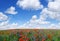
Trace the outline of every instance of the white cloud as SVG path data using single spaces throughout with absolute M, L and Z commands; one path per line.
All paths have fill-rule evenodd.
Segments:
M 60 2 L 49 2 L 48 5 L 48 7 L 51 11 L 60 12 Z
M 51 29 L 60 29 L 60 24 L 58 23 L 56 24 L 50 24 L 50 26 L 48 26 L 50 30 Z
M 50 14 L 49 15 L 50 17 L 56 19 L 60 21 L 60 1 L 58 0 L 54 0 L 53 2 L 49 2 L 48 4 L 48 8 L 47 12 L 48 10 Z
M 57 1 L 55 1 L 51 2 L 51 0 L 48 4 L 48 7 L 43 9 L 41 13 L 40 12 L 40 16 L 37 20 L 37 16 L 35 15 L 31 17 L 33 18 L 29 20 L 31 21 L 29 21 L 23 25 L 22 24 L 23 29 L 24 27 L 30 29 L 36 29 L 34 28 L 41 29 L 60 29 L 60 23 L 57 22 L 56 24 L 51 22 L 51 20 L 49 21 L 47 21 L 50 17 L 51 19 L 56 20 L 60 22 L 60 10 L 59 6 L 60 8 L 60 3 Z
M 60 2 L 60 0 L 53 0 L 59 2 Z
M 24 9 L 36 9 L 34 10 L 42 9 L 43 8 L 43 4 L 42 6 L 40 2 L 38 1 L 40 0 L 18 0 L 17 3 L 18 6 L 23 8 Z
M 8 22 L 3 22 L 3 23 L 2 22 L 0 27 L 2 27 L 2 28 L 0 28 L 0 29 L 60 29 L 60 8 L 59 7 L 60 7 L 60 3 L 59 3 L 60 1 L 59 0 L 49 1 L 48 6 L 47 8 L 43 8 L 42 12 L 40 13 L 40 17 L 38 18 L 38 16 L 37 15 L 33 15 L 32 18 L 27 22 L 25 24 L 22 25 L 18 25 L 17 23 L 12 23 L 12 24 L 10 24 Z M 40 3 L 39 3 L 39 0 L 18 0 L 17 5 L 18 5 L 23 8 L 23 9 L 30 8 L 30 9 L 40 9 Z M 52 23 L 51 20 L 50 21 L 47 21 L 50 18 L 54 20 L 58 20 L 59 21 L 59 23 L 57 22 L 57 23 Z M 35 3 L 38 4 L 39 6 L 37 6 L 35 7 Z M 4 26 L 2 26 L 4 24 Z M 37 1 L 35 2 L 35 1 Z M 37 8 L 37 7 L 39 7 Z M 29 2 L 30 2 L 30 3 Z M 32 2 L 32 3 L 31 2 Z M 36 2 L 37 2 L 37 3 Z M 29 4 L 28 3 L 29 3 Z M 39 3 L 39 4 L 38 3 Z M 47 18 L 48 18 L 48 19 Z
M 7 16 L 1 12 L 0 13 L 0 21 L 4 21 L 8 19 L 8 16 Z
M 7 23 L 10 21 L 4 21 L 0 23 L 0 26 L 4 26 L 9 24 Z
M 50 21 L 46 21 L 50 18 L 54 20 L 58 20 L 60 22 L 60 3 L 58 1 L 60 0 L 57 1 L 52 1 L 54 2 L 50 1 L 49 0 L 48 7 L 46 8 L 44 8 L 40 14 L 40 18 L 39 16 L 38 20 L 36 15 L 32 16 L 32 20 L 31 18 L 30 21 L 29 21 L 23 25 L 22 24 L 23 29 L 24 27 L 28 29 L 36 29 L 34 28 L 39 29 L 60 29 L 60 23 L 59 23 L 57 22 L 56 24 L 51 22 L 51 19 Z
M 6 20 L 8 21 L 4 21 L 0 23 L 0 30 L 4 30 L 7 29 L 8 23 L 10 21 Z
M 47 22 L 49 24 L 46 24 L 45 21 L 41 21 L 45 23 L 42 23 L 40 21 L 40 24 L 37 22 L 32 23 L 29 21 L 23 25 L 22 26 L 17 24 L 18 23 L 14 23 L 10 24 L 8 22 L 10 21 L 7 21 L 0 23 L 4 25 L 0 25 L 1 29 L 0 27 L 0 30 L 4 30 L 15 29 L 60 29 L 60 23 L 56 24 L 51 24 Z M 46 27 L 46 25 L 47 25 L 47 26 Z
M 5 21 L 5 22 L 0 23 L 0 30 L 4 30 L 15 29 L 20 29 L 20 28 L 17 23 L 11 23 L 10 25 L 9 21 Z
M 46 0 L 49 2 L 55 1 L 53 0 Z
M 38 22 L 30 23 L 30 21 L 26 23 L 21 26 L 20 25 L 20 29 L 60 29 L 60 24 L 57 24 L 51 23 L 48 21 L 41 21 L 39 24 Z
M 7 27 L 10 27 L 6 29 L 19 29 L 20 28 L 18 24 L 19 23 L 12 23 L 7 25 L 10 25 Z
M 44 19 L 49 18 L 54 19 L 60 21 L 60 12 L 55 12 L 48 9 L 50 8 L 44 8 L 41 13 L 42 15 L 41 14 L 42 18 L 44 15 Z
M 60 0 L 46 0 L 46 1 L 50 2 L 57 1 L 55 2 L 60 2 Z
M 18 13 L 15 8 L 15 7 L 12 6 L 6 10 L 5 13 L 12 14 L 17 14 Z
M 35 15 L 32 16 L 32 18 L 30 19 L 31 20 L 21 26 L 23 29 L 43 29 L 47 27 L 43 27 L 44 25 L 49 25 L 50 23 L 49 21 L 43 21 L 43 20 L 40 20 L 40 18 L 37 19 L 37 16 Z M 43 26 L 42 26 L 43 25 Z

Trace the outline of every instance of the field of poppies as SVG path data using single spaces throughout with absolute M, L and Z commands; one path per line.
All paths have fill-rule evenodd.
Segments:
M 0 31 L 0 41 L 60 41 L 60 30 L 47 30 L 39 29 L 41 30 L 37 29 L 22 29 L 18 30 L 8 30 Z

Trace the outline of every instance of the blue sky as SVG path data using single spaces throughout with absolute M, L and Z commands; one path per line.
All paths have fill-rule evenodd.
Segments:
M 19 22 L 23 23 L 26 22 L 34 15 L 38 15 L 39 17 L 40 10 L 23 10 L 23 9 L 18 7 L 16 4 L 17 0 L 9 0 L 11 1 L 7 0 L 1 0 L 0 3 L 0 11 L 3 12 L 8 8 L 12 6 L 16 7 L 16 10 L 19 12 L 15 15 L 8 14 L 4 13 L 9 16 L 11 21 L 9 22 L 16 22 L 21 23 Z
M 37 26 L 39 29 L 41 27 L 45 28 L 46 29 L 49 28 L 49 29 L 51 28 L 54 27 L 54 29 L 59 28 L 60 25 L 60 18 L 59 17 L 60 17 L 60 9 L 59 9 L 60 6 L 59 4 L 60 4 L 60 1 L 59 0 L 55 0 L 53 1 L 53 0 L 0 0 L 0 14 L 1 16 L 0 16 L 0 24 L 1 24 L 1 27 L 6 28 L 6 26 L 8 27 L 8 25 L 10 25 L 11 24 L 12 25 L 13 24 L 13 25 L 19 25 L 19 27 L 23 27 L 24 28 L 24 27 L 36 28 Z M 5 21 L 8 25 L 5 25 Z M 57 26 L 55 26 L 57 24 Z M 5 26 L 3 26 L 4 24 Z M 51 26 L 50 28 L 49 26 Z M 9 21 L 7 22 L 7 21 Z M 46 27 L 48 27 L 46 28 Z M 38 25 L 37 25 L 38 24 Z M 44 27 L 43 26 L 44 26 Z M 12 27 L 11 27 L 12 28 Z M 16 27 L 17 28 L 17 27 Z

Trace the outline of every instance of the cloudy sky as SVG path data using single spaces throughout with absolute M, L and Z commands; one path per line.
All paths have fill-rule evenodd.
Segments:
M 0 0 L 0 30 L 14 29 L 60 29 L 60 0 Z

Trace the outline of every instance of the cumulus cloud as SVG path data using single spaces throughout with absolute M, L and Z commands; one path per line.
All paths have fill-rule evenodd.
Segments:
M 0 29 L 4 29 L 2 28 L 7 29 L 60 29 L 60 10 L 59 8 L 60 6 L 60 1 L 58 0 L 51 1 L 53 0 L 49 1 L 47 6 L 49 7 L 47 7 L 42 9 L 42 11 L 40 13 L 40 17 L 36 16 L 38 15 L 33 15 L 31 19 L 27 22 L 22 25 L 18 25 L 17 23 L 8 24 L 8 21 L 6 22 L 1 23 L 1 26 L 0 27 L 3 27 L 1 28 Z M 26 8 L 33 9 L 37 10 L 41 8 L 41 6 L 44 7 L 40 4 L 39 0 L 18 0 L 17 5 L 20 5 L 18 6 L 23 8 L 24 9 L 28 9 Z M 49 18 L 53 20 L 55 20 L 59 21 L 59 22 L 55 23 L 52 23 L 50 19 L 50 21 L 48 21 Z M 28 5 L 28 3 L 29 3 L 29 4 Z M 35 4 L 36 4 L 36 5 L 35 6 Z
M 10 21 L 4 21 L 0 23 L 0 26 L 4 26 L 9 24 L 7 23 Z
M 20 29 L 60 29 L 60 23 L 54 24 L 56 23 L 52 23 L 49 21 L 41 21 L 39 17 L 39 19 L 36 18 L 35 20 L 35 17 L 33 21 L 33 19 L 29 19 L 31 20 L 27 22 L 21 26 L 20 25 Z
M 60 21 L 60 12 L 56 12 L 55 10 L 55 12 L 48 9 L 50 8 L 44 8 L 41 13 L 43 14 L 40 16 L 45 16 L 44 19 L 47 18 L 48 18 L 54 19 Z
M 56 2 L 58 1 L 54 2 L 49 2 L 48 5 L 49 10 L 53 11 L 60 12 L 60 2 Z
M 40 0 L 18 0 L 16 4 L 20 7 L 22 7 L 24 9 L 32 9 L 36 10 L 44 8 L 43 7 L 43 5 L 38 1 Z
M 10 24 L 8 20 L 6 21 L 5 21 L 1 23 L 0 24 L 0 30 L 4 30 L 15 29 L 20 29 L 20 26 L 19 28 L 17 23 L 12 23 Z
M 11 23 L 10 25 L 9 21 L 10 23 L 9 18 L 9 17 L 3 13 L 1 11 L 0 13 L 0 30 L 4 30 L 13 29 L 18 29 L 19 27 L 18 28 L 18 23 Z
M 15 7 L 12 6 L 6 10 L 5 13 L 12 14 L 17 14 L 18 13 L 15 8 Z
M 31 19 L 29 19 L 31 20 L 21 26 L 22 28 L 27 29 L 43 29 L 46 28 L 42 26 L 47 25 L 51 23 L 49 21 L 45 21 L 39 20 L 41 19 L 36 17 L 38 16 L 34 15 L 33 15 Z
M 0 21 L 4 21 L 8 19 L 8 16 L 7 16 L 1 12 L 0 13 Z
M 58 23 L 60 22 L 60 10 L 59 6 L 60 8 L 60 1 L 58 0 L 56 0 L 52 1 L 52 0 L 48 2 L 48 7 L 47 7 L 41 10 L 43 11 L 40 13 L 40 17 L 38 19 L 36 15 L 32 16 L 32 18 L 30 19 L 31 20 L 21 26 L 24 28 L 25 27 L 29 29 L 36 29 L 34 28 L 39 29 L 60 29 L 60 23 Z M 53 20 L 55 20 L 59 21 L 56 23 L 52 23 L 50 19 L 50 21 L 47 21 L 49 18 Z
M 60 1 L 58 0 L 53 1 L 55 2 L 49 2 L 48 5 L 48 10 L 50 13 L 50 15 L 51 17 L 56 19 L 60 21 Z
M 60 29 L 60 24 L 58 23 L 56 24 L 50 24 L 50 26 L 48 26 L 50 30 L 51 29 Z
M 55 0 L 46 0 L 47 2 L 51 2 Z

